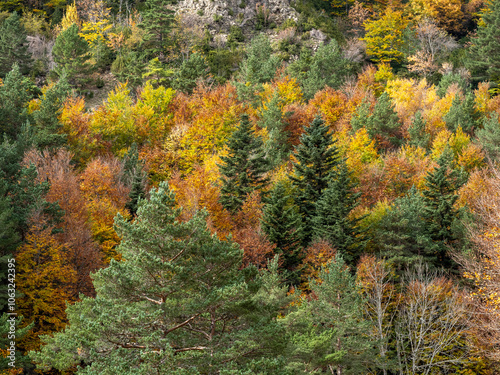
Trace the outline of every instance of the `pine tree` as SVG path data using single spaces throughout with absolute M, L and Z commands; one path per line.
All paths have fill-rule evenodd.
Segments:
M 174 11 L 169 6 L 173 2 L 169 0 L 146 0 L 145 4 L 145 8 L 142 14 L 143 20 L 139 26 L 147 32 L 148 35 L 145 39 L 145 45 L 143 49 L 147 50 L 151 56 L 149 57 L 158 57 L 163 63 L 167 52 L 168 43 L 170 43 L 168 36 L 171 30 L 174 19 Z
M 500 158 L 500 124 L 498 114 L 495 112 L 491 113 L 489 118 L 485 117 L 483 120 L 483 127 L 477 130 L 476 133 L 479 145 L 481 146 L 490 160 L 495 161 Z
M 237 373 L 256 368 L 267 373 L 281 373 L 272 371 L 267 367 L 276 365 L 285 347 L 281 342 L 285 332 L 275 319 L 287 290 L 279 286 L 275 263 L 270 265 L 271 271 L 258 274 L 254 267 L 239 271 L 242 260 L 242 251 L 233 243 L 221 240 L 208 230 L 204 213 L 198 213 L 189 221 L 178 220 L 181 209 L 176 208 L 175 198 L 166 183 L 161 183 L 159 189 L 153 189 L 149 200 L 140 200 L 136 219 L 131 222 L 120 216 L 116 217 L 116 228 L 122 239 L 119 249 L 126 261 L 112 261 L 109 267 L 96 272 L 93 277 L 97 298 L 83 297 L 81 301 L 67 307 L 69 325 L 65 331 L 43 339 L 46 343 L 40 353 L 31 353 L 32 358 L 41 366 L 64 370 L 81 363 L 80 374 L 108 373 L 133 374 L 204 374 Z
M 139 159 L 138 147 L 136 143 L 133 143 L 126 155 L 123 161 L 123 182 L 128 186 L 130 186 L 129 200 L 125 206 L 133 217 L 136 215 L 138 206 L 139 200 L 145 198 L 145 185 L 147 176 L 143 169 L 144 169 L 144 161 Z
M 360 218 L 351 218 L 352 212 L 358 205 L 361 193 L 357 193 L 354 191 L 357 185 L 351 178 L 351 174 L 348 170 L 346 163 L 342 161 L 339 166 L 337 171 L 333 174 L 328 186 L 324 191 L 321 197 L 316 203 L 315 210 L 316 214 L 312 219 L 314 237 L 328 240 L 332 245 L 348 264 L 353 265 L 360 256 L 366 241 L 359 227 L 359 222 Z
M 20 21 L 20 16 L 14 11 L 0 26 L 0 77 L 3 78 L 13 68 L 14 64 L 18 65 L 21 73 L 24 74 L 28 73 L 31 65 L 31 58 L 27 50 L 28 46 L 26 32 Z
M 67 80 L 65 75 L 60 77 L 57 83 L 48 88 L 41 99 L 39 108 L 32 114 L 34 123 L 35 135 L 35 141 L 39 149 L 48 148 L 56 148 L 65 145 L 66 141 L 66 134 L 61 133 L 62 125 L 58 118 L 64 103 L 67 98 L 71 93 L 71 88 Z
M 269 164 L 264 153 L 262 139 L 252 131 L 252 126 L 247 115 L 242 115 L 239 126 L 234 132 L 227 143 L 228 149 L 228 155 L 221 157 L 222 163 L 219 167 L 222 177 L 221 197 L 220 200 L 223 206 L 233 214 L 240 209 L 248 194 L 255 190 L 259 190 L 262 196 L 263 191 L 269 180 L 265 175 L 269 170 Z
M 301 261 L 300 247 L 301 235 L 301 221 L 299 213 L 293 203 L 293 198 L 284 182 L 280 181 L 276 183 L 270 194 L 268 202 L 264 207 L 261 225 L 263 232 L 267 234 L 269 240 L 276 245 L 275 252 L 282 257 L 282 267 L 288 271 L 288 282 L 294 285 L 298 285 L 298 267 Z
M 394 265 L 399 272 L 403 272 L 411 266 L 423 262 L 430 264 L 436 264 L 436 259 L 434 250 L 436 246 L 429 234 L 427 230 L 427 225 L 424 217 L 425 213 L 425 204 L 423 196 L 417 191 L 415 187 L 412 187 L 406 196 L 396 199 L 389 209 L 386 214 L 376 226 L 374 233 L 374 242 L 376 243 L 380 256 L 386 259 L 389 264 Z
M 426 222 L 426 229 L 431 238 L 435 242 L 434 254 L 436 261 L 436 266 L 447 269 L 452 268 L 455 264 L 448 254 L 449 247 L 457 243 L 458 239 L 453 230 L 455 222 L 460 219 L 460 211 L 454 205 L 458 198 L 456 192 L 461 185 L 465 182 L 464 176 L 456 170 L 450 168 L 450 161 L 452 157 L 452 150 L 446 149 L 439 161 L 439 167 L 428 173 L 425 179 L 425 190 L 423 190 L 425 208 L 424 209 L 424 218 Z
M 35 89 L 34 85 L 26 78 L 22 76 L 19 66 L 15 63 L 11 71 L 6 76 L 2 86 L 0 86 L 0 117 L 2 120 L 0 123 L 0 137 L 4 134 L 12 139 L 16 139 L 20 131 L 22 125 L 28 121 L 29 117 L 27 111 L 27 104 L 33 97 L 33 93 Z
M 455 132 L 460 127 L 467 133 L 471 134 L 476 127 L 476 123 L 478 119 L 478 114 L 476 114 L 474 97 L 473 93 L 470 92 L 465 95 L 465 99 L 463 99 L 458 95 L 456 95 L 452 102 L 452 105 L 449 111 L 443 118 L 446 123 L 447 127 L 450 131 Z
M 198 53 L 194 53 L 186 60 L 182 63 L 179 69 L 174 73 L 172 84 L 172 88 L 186 93 L 191 94 L 193 90 L 196 86 L 198 80 L 207 78 L 208 74 L 208 66 L 205 60 L 202 55 Z
M 332 173 L 339 164 L 338 150 L 329 132 L 328 128 L 320 117 L 316 117 L 300 138 L 300 144 L 296 147 L 295 157 L 297 161 L 294 164 L 294 176 L 290 177 L 297 192 L 296 201 L 303 224 L 303 246 L 307 246 L 311 242 L 313 231 L 313 227 L 312 218 L 316 216 L 316 202 L 320 199 L 332 176 Z
M 59 77 L 63 76 L 65 74 L 72 83 L 78 84 L 84 80 L 91 71 L 91 67 L 88 61 L 90 57 L 88 43 L 79 34 L 78 26 L 74 24 L 67 29 L 63 31 L 57 36 L 52 52 L 55 61 L 57 65 L 55 71 Z
M 408 133 L 410 137 L 409 144 L 418 147 L 425 149 L 429 148 L 430 134 L 426 132 L 425 127 L 426 129 L 426 123 L 422 116 L 422 113 L 419 111 L 417 111 L 413 119 L 411 124 L 408 129 Z
M 367 334 L 370 330 L 370 323 L 363 317 L 364 301 L 354 278 L 341 256 L 337 256 L 321 269 L 317 280 L 311 280 L 310 285 L 313 298 L 305 298 L 301 300 L 296 311 L 289 314 L 282 320 L 284 325 L 291 334 L 288 364 L 289 369 L 294 373 L 322 373 L 355 374 L 367 373 L 367 367 L 375 362 L 374 343 Z
M 500 0 L 494 0 L 489 2 L 489 6 L 481 15 L 481 19 L 478 25 L 476 37 L 472 39 L 472 45 L 468 50 L 466 63 L 468 67 L 473 73 L 473 78 L 477 80 L 488 80 L 498 82 L 500 79 L 500 62 L 497 57 L 500 53 Z
M 398 116 L 394 109 L 392 102 L 388 94 L 384 92 L 379 98 L 374 108 L 372 115 L 368 118 L 366 127 L 369 135 L 374 139 L 378 136 L 386 137 L 392 145 L 397 146 L 401 145 L 401 137 L 400 130 L 401 124 Z

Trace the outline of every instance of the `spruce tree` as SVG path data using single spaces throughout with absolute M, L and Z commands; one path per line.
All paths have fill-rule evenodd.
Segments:
M 394 109 L 392 102 L 388 94 L 384 92 L 379 98 L 375 106 L 372 115 L 367 120 L 367 130 L 369 135 L 374 139 L 378 136 L 382 136 L 388 139 L 391 144 L 398 147 L 401 143 L 401 137 L 400 130 L 401 124 L 398 116 Z
M 500 0 L 493 0 L 481 15 L 481 19 L 478 25 L 476 37 L 471 40 L 471 45 L 468 49 L 466 64 L 473 74 L 473 78 L 478 81 L 483 80 L 488 80 L 496 82 L 500 79 L 500 62 L 498 58 L 500 54 Z
M 193 90 L 196 86 L 198 80 L 207 78 L 208 74 L 208 66 L 205 60 L 202 55 L 198 53 L 194 53 L 186 60 L 182 63 L 180 67 L 175 73 L 173 77 L 172 84 L 172 88 L 186 93 L 191 94 Z
M 66 75 L 69 80 L 74 84 L 79 84 L 86 79 L 86 77 L 91 71 L 91 67 L 88 61 L 90 58 L 88 42 L 80 36 L 78 26 L 74 23 L 70 27 L 62 31 L 57 37 L 52 52 L 55 61 L 57 65 L 55 71 L 59 77 Z
M 24 74 L 28 73 L 31 65 L 31 57 L 27 50 L 28 47 L 26 31 L 20 22 L 20 16 L 14 11 L 0 26 L 0 77 L 3 78 L 13 68 L 14 64 L 18 65 L 21 73 Z
M 418 147 L 425 149 L 429 148 L 430 134 L 425 131 L 426 124 L 424 119 L 423 119 L 421 111 L 417 111 L 413 119 L 411 124 L 408 129 L 409 134 L 410 138 L 409 144 Z
M 426 224 L 426 229 L 431 238 L 434 242 L 435 246 L 433 254 L 436 260 L 436 266 L 448 269 L 456 265 L 448 254 L 449 247 L 454 245 L 459 240 L 453 230 L 456 221 L 460 220 L 460 211 L 454 205 L 458 198 L 456 192 L 461 185 L 465 182 L 464 176 L 458 171 L 450 168 L 451 150 L 446 149 L 438 161 L 439 167 L 428 173 L 425 179 L 425 190 L 423 190 L 425 208 L 423 213 Z
M 295 153 L 294 174 L 290 178 L 297 193 L 295 200 L 302 218 L 303 226 L 303 246 L 307 246 L 311 241 L 313 233 L 313 225 L 312 220 L 316 215 L 316 203 L 321 197 L 329 182 L 332 177 L 332 173 L 339 164 L 339 152 L 332 138 L 328 128 L 320 117 L 316 117 L 301 137 Z
M 147 176 L 143 169 L 144 167 L 144 161 L 140 160 L 138 150 L 137 144 L 133 143 L 123 160 L 123 177 L 122 179 L 125 184 L 130 187 L 129 200 L 125 206 L 129 211 L 133 218 L 136 216 L 139 200 L 145 198 L 145 185 Z
M 276 263 L 270 264 L 271 271 L 258 274 L 254 267 L 241 270 L 242 252 L 236 244 L 222 240 L 208 231 L 205 213 L 199 212 L 189 221 L 178 220 L 181 209 L 176 208 L 175 198 L 165 182 L 151 192 L 150 199 L 140 201 L 136 220 L 129 221 L 118 215 L 115 221 L 117 232 L 123 238 L 118 249 L 125 261 L 112 261 L 109 267 L 96 272 L 93 276 L 96 298 L 85 297 L 67 308 L 69 324 L 64 331 L 43 339 L 46 343 L 40 353 L 31 353 L 32 359 L 42 367 L 52 367 L 62 371 L 79 364 L 78 374 L 193 374 L 251 373 L 249 369 L 256 368 L 265 373 L 275 373 L 271 367 L 279 365 L 284 347 L 285 332 L 275 319 L 281 305 L 285 300 L 286 288 L 281 287 L 276 272 Z
M 374 229 L 374 241 L 378 249 L 379 255 L 384 258 L 401 273 L 411 266 L 424 262 L 430 265 L 435 265 L 437 261 L 435 254 L 436 245 L 433 241 L 427 229 L 427 224 L 425 220 L 425 202 L 423 196 L 417 191 L 415 187 L 412 187 L 405 197 L 396 199 L 389 209 L 386 214 L 376 225 Z
M 343 160 L 335 173 L 332 173 L 332 178 L 323 193 L 320 199 L 316 202 L 315 215 L 312 219 L 313 229 L 313 237 L 320 239 L 327 239 L 348 264 L 353 265 L 361 254 L 366 241 L 359 227 L 359 222 L 360 218 L 352 218 L 352 211 L 358 206 L 361 193 L 356 193 L 355 189 L 357 185 L 351 178 L 351 174 L 348 170 L 346 163 Z
M 282 267 L 288 271 L 287 281 L 291 284 L 297 285 L 299 281 L 299 271 L 298 267 L 302 259 L 300 252 L 301 232 L 301 219 L 296 206 L 294 206 L 293 197 L 289 191 L 290 187 L 286 186 L 285 182 L 279 181 L 276 184 L 270 194 L 268 202 L 264 208 L 261 223 L 262 231 L 267 234 L 269 240 L 276 245 L 275 253 L 279 254 L 282 259 Z
M 223 206 L 232 213 L 237 212 L 241 207 L 246 199 L 248 194 L 255 190 L 259 190 L 263 196 L 265 188 L 269 181 L 266 175 L 270 168 L 264 152 L 262 139 L 253 132 L 251 124 L 247 115 L 242 115 L 239 126 L 232 134 L 227 143 L 228 149 L 228 155 L 221 157 L 222 163 L 219 167 L 222 177 L 221 197 L 220 200 Z

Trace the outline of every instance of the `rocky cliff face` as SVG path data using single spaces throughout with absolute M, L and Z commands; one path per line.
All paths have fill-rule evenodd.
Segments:
M 256 29 L 270 27 L 273 23 L 279 25 L 289 18 L 297 20 L 298 14 L 290 5 L 290 0 L 180 0 L 176 8 L 180 12 L 195 15 L 199 18 L 199 23 L 207 26 L 218 33 L 223 33 L 228 31 L 231 26 L 236 26 L 241 28 L 245 34 Z

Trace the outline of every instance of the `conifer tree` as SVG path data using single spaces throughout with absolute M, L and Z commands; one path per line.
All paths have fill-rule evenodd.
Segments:
M 368 373 L 367 367 L 375 361 L 374 344 L 367 334 L 370 329 L 370 323 L 363 317 L 364 301 L 354 277 L 340 255 L 338 255 L 321 269 L 317 280 L 311 280 L 310 287 L 314 298 L 305 298 L 301 300 L 296 311 L 289 314 L 282 321 L 291 335 L 288 363 L 288 368 L 294 373 L 316 373 L 361 374 Z
M 453 229 L 455 223 L 460 217 L 460 211 L 454 205 L 458 198 L 456 192 L 461 185 L 465 182 L 464 176 L 458 171 L 450 168 L 450 160 L 452 160 L 452 152 L 448 147 L 438 161 L 439 167 L 428 173 L 425 179 L 425 190 L 423 190 L 425 208 L 423 213 L 426 223 L 427 231 L 434 242 L 434 256 L 436 260 L 435 265 L 439 267 L 450 268 L 455 265 L 448 254 L 449 246 L 456 244 L 458 239 Z
M 65 74 L 72 83 L 80 83 L 84 78 L 91 71 L 91 67 L 88 61 L 90 57 L 88 44 L 86 40 L 79 35 L 79 30 L 77 24 L 72 24 L 70 27 L 62 31 L 57 37 L 52 52 L 55 61 L 57 65 L 55 71 L 59 77 Z
M 449 130 L 454 132 L 460 127 L 466 132 L 470 134 L 472 133 L 476 126 L 476 121 L 478 120 L 478 116 L 475 110 L 475 106 L 474 95 L 470 92 L 466 94 L 463 100 L 459 95 L 455 95 L 450 110 L 443 118 Z
M 57 82 L 48 88 L 41 99 L 39 108 L 32 114 L 34 123 L 35 135 L 35 142 L 40 149 L 47 148 L 56 148 L 66 144 L 66 135 L 61 133 L 62 125 L 58 118 L 64 103 L 67 98 L 71 93 L 71 88 L 64 73 Z
M 112 261 L 109 267 L 98 271 L 93 277 L 97 298 L 83 297 L 81 301 L 67 307 L 69 325 L 65 331 L 42 339 L 47 343 L 39 353 L 31 353 L 32 358 L 42 367 L 64 370 L 81 363 L 78 374 L 114 373 L 127 374 L 200 374 L 249 373 L 252 367 L 268 373 L 275 373 L 271 367 L 276 366 L 284 348 L 280 340 L 285 337 L 284 329 L 274 320 L 286 295 L 286 288 L 280 287 L 276 272 L 276 263 L 270 265 L 271 271 L 258 274 L 254 267 L 240 271 L 242 252 L 235 243 L 220 240 L 208 230 L 204 213 L 198 213 L 189 221 L 179 221 L 180 209 L 176 208 L 175 198 L 166 183 L 161 183 L 159 189 L 153 189 L 149 200 L 140 200 L 136 219 L 131 222 L 120 216 L 116 217 L 116 228 L 122 239 L 119 249 L 126 261 Z
M 320 117 L 316 117 L 300 138 L 300 143 L 296 149 L 295 156 L 297 161 L 294 164 L 294 175 L 290 177 L 297 192 L 296 201 L 303 224 L 303 246 L 307 246 L 311 241 L 313 233 L 313 227 L 312 218 L 316 216 L 316 203 L 321 197 L 329 182 L 332 177 L 332 173 L 339 164 L 338 150 L 329 132 L 328 128 Z
M 427 225 L 424 217 L 425 213 L 425 204 L 423 196 L 417 191 L 415 187 L 412 187 L 406 196 L 396 199 L 389 209 L 386 214 L 376 226 L 374 233 L 374 241 L 378 247 L 380 256 L 384 258 L 400 272 L 404 271 L 410 266 L 423 262 L 430 264 L 435 264 L 436 260 L 434 252 L 435 245 L 427 230 Z
M 175 73 L 173 77 L 172 84 L 172 88 L 187 93 L 191 94 L 193 90 L 196 86 L 198 80 L 207 78 L 208 72 L 208 66 L 205 60 L 202 55 L 198 53 L 194 53 L 186 60 L 182 63 L 179 69 Z
M 277 166 L 282 162 L 287 159 L 291 150 L 291 146 L 288 141 L 289 134 L 285 129 L 286 123 L 285 123 L 281 109 L 279 105 L 280 101 L 278 94 L 275 94 L 262 113 L 262 118 L 260 125 L 268 130 L 269 138 L 265 145 L 267 155 L 273 168 Z
M 267 235 L 269 240 L 276 245 L 275 252 L 282 257 L 282 267 L 288 271 L 288 280 L 291 284 L 298 285 L 298 266 L 302 259 L 300 252 L 301 232 L 301 219 L 296 207 L 293 203 L 293 198 L 284 182 L 280 181 L 276 183 L 270 194 L 268 202 L 264 207 L 263 214 L 261 221 L 262 229 Z
M 0 26 L 0 77 L 3 78 L 13 68 L 14 64 L 17 64 L 21 73 L 24 74 L 28 73 L 31 65 L 31 58 L 27 50 L 28 46 L 27 41 L 26 32 L 20 21 L 20 16 L 14 11 Z
M 145 48 L 151 55 L 151 57 L 158 57 L 162 63 L 164 62 L 169 41 L 168 37 L 167 37 L 171 30 L 174 19 L 174 11 L 169 6 L 173 2 L 169 0 L 146 0 L 145 4 L 145 8 L 142 14 L 143 20 L 139 26 L 147 32 L 148 36 L 145 42 Z
M 367 131 L 372 138 L 375 138 L 379 135 L 386 137 L 393 145 L 398 146 L 401 142 L 399 131 L 401 124 L 398 116 L 394 109 L 392 102 L 388 94 L 384 92 L 379 98 L 375 106 L 372 115 L 367 120 Z
M 409 132 L 410 139 L 409 143 L 414 146 L 419 147 L 425 149 L 429 148 L 430 134 L 425 131 L 426 124 L 424 119 L 423 119 L 421 111 L 417 111 L 413 119 L 411 124 L 408 129 L 408 134 Z
M 336 172 L 332 174 L 332 178 L 323 193 L 320 199 L 316 202 L 315 209 L 316 215 L 312 218 L 313 230 L 313 237 L 320 239 L 326 239 L 334 247 L 347 263 L 353 265 L 361 254 L 364 245 L 366 241 L 359 227 L 359 222 L 360 218 L 354 218 L 350 216 L 353 210 L 358 206 L 361 193 L 355 193 L 356 183 L 351 179 L 351 174 L 348 170 L 346 163 L 342 160 Z
M 16 139 L 23 124 L 28 121 L 27 104 L 33 97 L 34 85 L 26 78 L 22 76 L 19 66 L 15 63 L 11 71 L 6 76 L 2 86 L 0 86 L 0 137 L 3 133 L 12 139 Z
M 500 53 L 500 0 L 493 0 L 481 15 L 481 19 L 478 25 L 476 37 L 472 39 L 470 48 L 468 50 L 467 58 L 466 62 L 468 67 L 473 73 L 473 78 L 477 80 L 488 80 L 496 82 L 500 81 L 500 62 L 497 57 Z
M 490 160 L 495 161 L 500 158 L 500 124 L 498 116 L 496 112 L 491 113 L 489 118 L 486 116 L 483 120 L 483 127 L 477 130 L 476 133 L 478 140 L 479 145 L 481 146 Z
M 265 188 L 269 181 L 265 174 L 269 171 L 269 164 L 264 153 L 262 139 L 253 133 L 252 126 L 247 115 L 242 115 L 239 125 L 230 138 L 227 143 L 228 149 L 228 155 L 221 157 L 223 164 L 219 165 L 222 178 L 221 196 L 220 200 L 223 206 L 233 214 L 240 209 L 248 194 L 255 190 L 259 190 L 263 194 Z
M 139 200 L 145 198 L 145 184 L 147 176 L 143 169 L 144 167 L 144 161 L 140 160 L 138 150 L 137 144 L 133 143 L 125 157 L 123 162 L 124 168 L 123 166 L 124 171 L 123 182 L 130 187 L 129 200 L 125 206 L 133 217 L 136 215 L 138 206 Z

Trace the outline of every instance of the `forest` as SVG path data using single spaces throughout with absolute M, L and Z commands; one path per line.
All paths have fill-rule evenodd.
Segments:
M 500 0 L 292 0 L 181 0 L 1 0 L 0 5 L 0 333 L 0 374 L 97 375 L 241 375 L 350 374 L 373 375 L 495 375 L 500 369 Z

